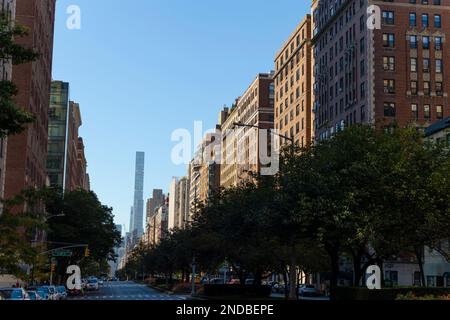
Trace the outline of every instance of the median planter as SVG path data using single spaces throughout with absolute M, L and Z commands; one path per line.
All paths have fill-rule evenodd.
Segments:
M 271 286 L 267 286 L 243 285 L 233 285 L 211 284 L 204 284 L 204 296 L 209 297 L 229 297 L 234 296 L 238 297 L 261 298 L 265 298 L 270 297 L 271 293 Z
M 438 297 L 445 296 L 450 294 L 450 288 L 437 288 L 415 287 L 387 288 L 379 290 L 370 290 L 366 288 L 354 287 L 340 287 L 336 289 L 335 296 L 335 300 L 379 300 L 388 300 L 393 301 L 403 297 L 404 300 L 407 296 L 419 298 L 422 297 L 429 297 L 433 296 Z

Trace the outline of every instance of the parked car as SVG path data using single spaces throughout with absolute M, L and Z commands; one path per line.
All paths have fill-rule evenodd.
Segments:
M 277 293 L 281 294 L 285 293 L 285 285 L 280 283 L 274 283 L 272 287 L 272 291 L 275 293 Z
M 56 288 L 53 286 L 43 286 L 40 288 L 45 291 L 48 297 L 48 300 L 59 300 L 58 293 L 57 295 Z
M 255 280 L 253 279 L 246 279 L 245 284 L 246 285 L 254 285 L 255 284 Z
M 50 292 L 53 296 L 53 300 L 60 300 L 60 295 L 57 290 L 56 287 L 57 286 L 52 285 L 50 286 L 49 287 Z
M 30 298 L 27 292 L 22 288 L 0 288 L 0 297 L 1 295 L 4 300 L 30 300 Z
M 28 293 L 30 294 L 30 298 L 32 298 L 30 293 L 31 292 L 35 292 L 39 295 L 40 299 L 34 299 L 36 300 L 49 300 L 49 291 L 47 290 L 43 287 L 38 287 L 34 286 L 28 288 Z
M 222 278 L 213 278 L 209 280 L 209 284 L 224 284 L 224 279 Z
M 44 300 L 42 296 L 36 291 L 32 291 L 28 290 L 27 292 L 30 298 L 30 300 L 36 301 L 39 300 Z
M 103 286 L 104 284 L 104 280 L 100 279 L 98 281 L 99 286 Z
M 46 286 L 42 286 L 40 287 L 33 287 L 30 289 L 37 291 L 43 299 L 44 300 L 53 300 L 49 288 Z
M 63 300 L 67 299 L 67 292 L 65 287 L 63 286 L 58 286 L 57 288 L 56 286 L 57 293 L 58 291 L 59 299 L 59 300 Z
M 99 289 L 99 284 L 97 279 L 96 278 L 92 278 L 88 280 L 87 281 L 87 290 L 92 291 L 98 291 Z
M 240 280 L 238 279 L 232 279 L 226 284 L 233 285 L 238 285 L 240 284 Z
M 319 291 L 318 291 L 314 285 L 311 285 L 307 284 L 305 285 L 301 285 L 299 289 L 299 295 L 302 297 L 316 297 L 320 295 Z

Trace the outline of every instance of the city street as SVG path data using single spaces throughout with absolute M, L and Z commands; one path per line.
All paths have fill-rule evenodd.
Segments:
M 70 300 L 160 300 L 187 300 L 187 296 L 181 296 L 165 294 L 141 284 L 137 284 L 133 282 L 107 282 L 97 291 L 87 291 L 85 295 L 80 297 L 71 297 Z

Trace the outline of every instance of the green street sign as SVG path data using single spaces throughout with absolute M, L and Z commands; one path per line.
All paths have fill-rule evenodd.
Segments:
M 72 255 L 72 251 L 66 250 L 57 250 L 59 251 L 54 251 L 52 254 L 53 257 L 71 257 Z

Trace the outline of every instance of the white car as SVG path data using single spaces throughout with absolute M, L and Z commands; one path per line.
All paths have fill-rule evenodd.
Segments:
M 86 289 L 90 291 L 98 291 L 99 289 L 99 284 L 97 279 L 91 278 L 92 279 L 88 279 Z

